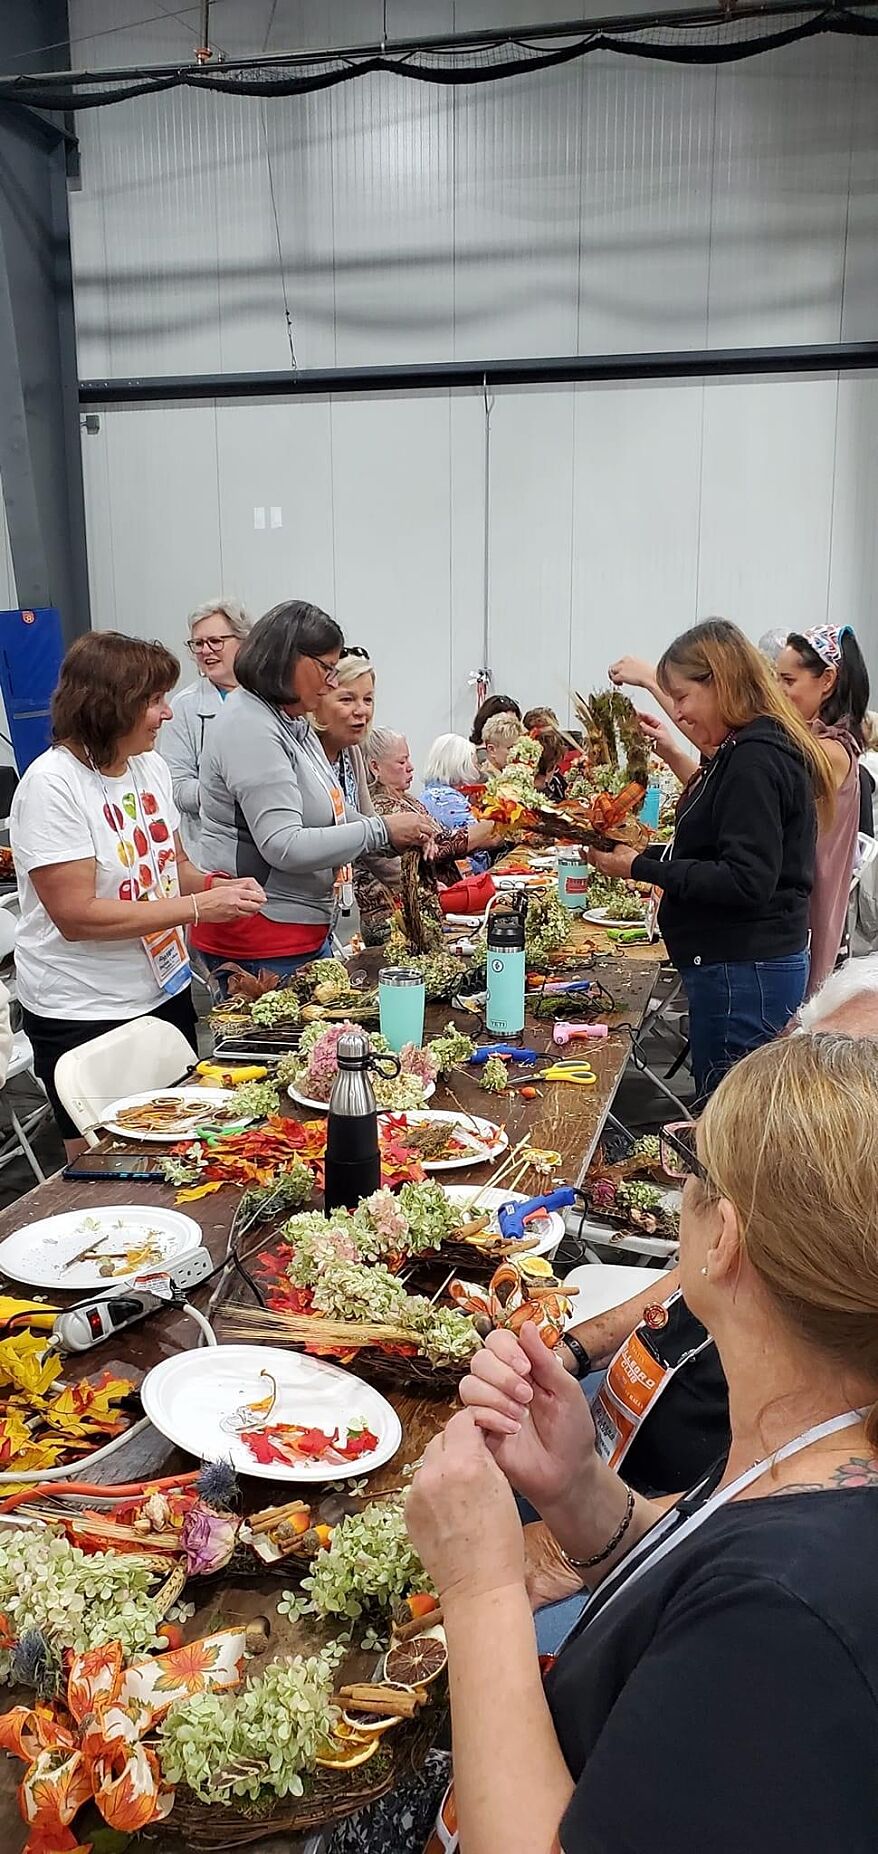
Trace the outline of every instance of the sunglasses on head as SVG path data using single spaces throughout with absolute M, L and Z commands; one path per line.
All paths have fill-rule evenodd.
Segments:
M 693 1175 L 703 1182 L 707 1181 L 707 1173 L 698 1157 L 696 1148 L 697 1126 L 695 1122 L 675 1122 L 664 1126 L 659 1133 L 660 1163 L 665 1176 L 676 1179 L 683 1179 Z
M 342 652 L 342 656 L 347 657 L 352 657 L 368 661 L 370 660 L 369 651 L 365 648 L 346 644 L 343 648 Z

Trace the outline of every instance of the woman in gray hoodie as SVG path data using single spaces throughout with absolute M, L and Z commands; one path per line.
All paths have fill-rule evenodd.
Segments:
M 265 908 L 248 922 L 195 929 L 192 940 L 211 971 L 230 965 L 249 973 L 271 972 L 281 979 L 325 949 L 342 901 L 346 869 L 361 853 L 426 845 L 436 830 L 430 819 L 405 811 L 382 817 L 364 815 L 348 803 L 317 734 L 304 716 L 314 709 L 323 690 L 334 685 L 343 639 L 339 626 L 319 608 L 300 600 L 280 603 L 257 622 L 237 656 L 237 689 L 229 695 L 207 741 L 200 779 L 202 867 L 218 874 L 253 875 L 265 889 Z

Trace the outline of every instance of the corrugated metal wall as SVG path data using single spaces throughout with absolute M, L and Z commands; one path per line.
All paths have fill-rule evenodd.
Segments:
M 82 190 L 71 198 L 81 374 L 86 376 L 286 367 L 303 365 L 822 341 L 875 335 L 878 250 L 878 46 L 829 39 L 714 71 L 600 57 L 541 76 L 452 92 L 379 76 L 306 99 L 267 103 L 177 92 L 81 116 Z M 652 652 L 694 616 L 721 609 L 757 634 L 771 625 L 853 619 L 878 670 L 874 511 L 878 486 L 878 383 L 829 379 L 503 391 L 492 406 L 489 528 L 491 662 L 498 685 L 563 706 L 570 686 L 602 678 L 608 654 L 627 647 Z M 419 752 L 434 732 L 469 715 L 468 673 L 481 662 L 485 413 L 478 393 L 364 400 L 110 411 L 84 443 L 95 621 L 179 639 L 186 608 L 223 586 L 261 610 L 284 594 L 323 601 L 380 662 L 382 717 L 407 724 Z M 380 39 L 381 3 L 216 0 L 215 41 L 229 53 Z M 76 62 L 91 65 L 190 55 L 198 9 L 138 27 L 145 0 L 71 0 Z M 387 34 L 553 17 L 553 0 L 387 3 Z

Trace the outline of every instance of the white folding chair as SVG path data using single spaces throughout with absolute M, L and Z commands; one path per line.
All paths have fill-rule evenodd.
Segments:
M 122 1096 L 170 1087 L 182 1080 L 199 1059 L 183 1034 L 173 1025 L 148 1014 L 137 1018 L 62 1055 L 56 1064 L 54 1082 L 60 1101 L 90 1146 L 98 1143 L 96 1129 L 108 1107 Z
M 50 1104 L 45 1098 L 42 1085 L 33 1072 L 33 1049 L 25 1033 L 20 1030 L 15 1033 L 13 1050 L 6 1076 L 6 1084 L 24 1074 L 28 1075 L 42 1098 L 39 1105 L 22 1118 L 16 1111 L 5 1085 L 0 1096 L 0 1112 L 9 1120 L 10 1130 L 7 1134 L 0 1129 L 0 1170 L 21 1155 L 25 1158 L 37 1182 L 46 1182 L 46 1176 L 31 1146 L 31 1136 L 51 1114 Z

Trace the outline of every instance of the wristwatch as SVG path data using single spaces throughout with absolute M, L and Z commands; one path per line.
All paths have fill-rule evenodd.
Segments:
M 573 1375 L 580 1381 L 588 1375 L 593 1369 L 592 1361 L 588 1352 L 571 1332 L 563 1335 L 562 1342 L 570 1352 L 574 1360 L 575 1368 Z

